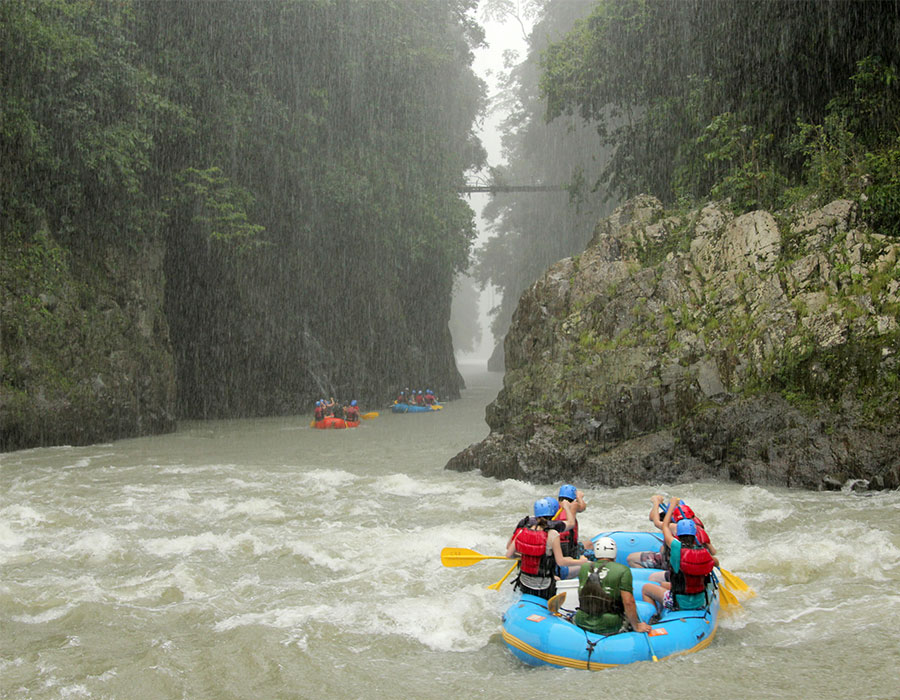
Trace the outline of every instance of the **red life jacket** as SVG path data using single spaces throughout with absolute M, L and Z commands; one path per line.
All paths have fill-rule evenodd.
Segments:
M 520 568 L 522 572 L 533 575 L 548 575 L 551 569 L 547 552 L 547 541 L 548 533 L 544 530 L 533 530 L 527 527 L 518 529 L 514 536 L 515 548 L 521 555 Z
M 324 419 L 324 408 L 320 406 L 316 406 L 314 411 L 315 421 L 320 421 Z
M 694 518 L 694 520 L 697 525 L 697 529 L 695 537 L 698 543 L 702 545 L 709 544 L 711 540 L 708 534 L 699 523 L 699 518 Z
M 359 411 L 357 407 L 349 406 L 344 409 L 345 417 L 345 421 L 356 422 L 360 421 L 359 415 Z
M 692 520 L 697 527 L 696 539 L 699 544 L 709 544 L 711 540 L 705 528 L 701 519 L 697 517 L 690 507 L 686 505 L 681 505 L 675 508 L 672 518 L 672 522 L 677 522 L 685 518 Z
M 696 517 L 694 513 L 690 507 L 686 505 L 680 505 L 675 508 L 672 517 L 672 522 L 677 522 L 683 518 L 694 519 Z
M 680 570 L 677 574 L 672 571 L 671 580 L 673 593 L 680 594 L 694 594 L 703 592 L 709 580 L 709 575 L 714 567 L 714 562 L 712 557 L 703 545 L 692 547 L 682 544 L 681 551 Z

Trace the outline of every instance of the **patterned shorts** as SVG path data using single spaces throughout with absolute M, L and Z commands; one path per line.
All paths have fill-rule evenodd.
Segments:
M 663 559 L 661 553 L 646 551 L 641 553 L 640 560 L 640 566 L 643 568 L 654 568 L 659 569 L 663 568 Z

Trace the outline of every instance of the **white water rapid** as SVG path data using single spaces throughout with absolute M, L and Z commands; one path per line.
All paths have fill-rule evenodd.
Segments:
M 900 694 L 900 493 L 818 493 L 714 483 L 585 489 L 589 508 L 580 518 L 582 533 L 648 527 L 649 498 L 656 490 L 685 498 L 708 525 L 725 567 L 757 590 L 742 613 L 724 619 L 710 648 L 692 655 L 595 673 L 523 666 L 507 652 L 498 634 L 500 615 L 513 599 L 511 588 L 487 590 L 507 570 L 506 562 L 487 560 L 466 568 L 442 568 L 439 551 L 448 545 L 499 555 L 516 520 L 558 485 L 500 481 L 443 470 L 449 457 L 487 434 L 483 407 L 495 396 L 501 377 L 471 370 L 463 397 L 436 414 L 392 415 L 387 411 L 353 431 L 310 430 L 309 416 L 184 424 L 176 434 L 83 447 L 42 448 L 4 454 L 0 471 L 0 694 L 5 698 L 342 698 L 403 699 L 582 697 L 642 698 L 683 692 L 698 698 L 897 698 Z

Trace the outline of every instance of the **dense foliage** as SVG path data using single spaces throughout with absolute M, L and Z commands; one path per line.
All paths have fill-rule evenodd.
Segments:
M 504 293 L 491 327 L 496 337 L 504 337 L 521 293 L 554 261 L 582 251 L 595 221 L 618 202 L 640 193 L 651 193 L 670 205 L 712 198 L 730 201 L 736 213 L 762 208 L 779 209 L 804 199 L 856 198 L 867 221 L 879 232 L 900 236 L 900 4 L 895 0 L 748 0 L 742 3 L 713 0 L 597 0 L 578 2 L 488 0 L 493 14 L 508 17 L 517 12 L 536 17 L 527 57 L 509 72 L 505 96 L 514 106 L 503 128 L 508 165 L 493 174 L 498 181 L 566 185 L 570 198 L 531 194 L 497 195 L 484 214 L 493 220 L 495 236 L 478 252 L 475 273 L 481 283 L 497 285 Z
M 2 215 L 4 296 L 7 300 L 19 294 L 18 256 L 50 239 L 89 289 L 105 249 L 161 241 L 165 245 L 166 315 L 178 373 L 179 413 L 184 416 L 240 415 L 298 410 L 317 394 L 386 396 L 397 385 L 430 381 L 444 396 L 457 390 L 447 321 L 453 277 L 466 267 L 474 230 L 471 210 L 456 194 L 466 169 L 479 166 L 485 156 L 471 129 L 482 104 L 482 85 L 470 69 L 472 50 L 483 38 L 471 15 L 475 0 L 265 0 L 233 2 L 39 0 L 0 3 L 2 74 Z M 10 354 L 33 343 L 26 328 L 4 322 L 4 341 Z M 5 387 L 26 380 L 4 366 Z
M 899 233 L 897 162 L 900 145 L 900 4 L 895 0 L 750 0 L 738 3 L 692 0 L 670 3 L 657 0 L 599 1 L 591 15 L 546 53 L 541 86 L 547 98 L 549 118 L 573 112 L 596 123 L 602 144 L 616 151 L 600 180 L 613 197 L 649 192 L 670 203 L 679 198 L 730 197 L 736 211 L 782 206 L 798 195 L 866 195 L 868 217 L 883 232 Z

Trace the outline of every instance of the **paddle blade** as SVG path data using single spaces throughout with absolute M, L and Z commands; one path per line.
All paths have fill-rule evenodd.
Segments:
M 744 581 L 734 574 L 724 569 L 720 569 L 725 583 L 732 590 L 746 594 L 746 597 L 751 597 L 755 595 L 755 592 Z
M 548 611 L 554 615 L 558 615 L 560 606 L 564 603 L 567 595 L 566 591 L 562 591 L 548 599 L 547 604 Z
M 507 557 L 501 556 L 497 556 L 483 555 L 473 550 L 464 548 L 444 548 L 441 553 L 441 562 L 446 567 L 466 567 L 485 559 L 507 559 Z
M 723 612 L 724 611 L 734 610 L 742 608 L 741 604 L 737 598 L 732 592 L 720 585 L 719 589 Z
M 379 412 L 375 411 L 373 411 L 361 415 L 361 418 L 366 420 L 373 419 L 379 417 Z
M 504 582 L 511 574 L 515 570 L 518 565 L 518 560 L 512 564 L 511 568 L 507 571 L 501 579 L 495 583 L 488 586 L 488 589 L 493 590 L 499 590 Z

